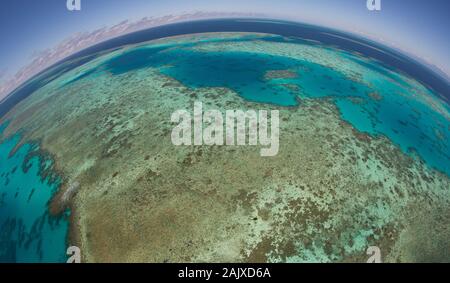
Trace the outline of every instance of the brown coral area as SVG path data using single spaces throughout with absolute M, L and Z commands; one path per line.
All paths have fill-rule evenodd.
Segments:
M 367 95 L 374 100 L 379 101 L 383 99 L 383 97 L 379 94 L 375 92 L 372 92 Z
M 272 71 L 267 71 L 264 77 L 266 80 L 275 79 L 282 79 L 295 78 L 299 75 L 295 72 L 290 70 L 270 70 Z

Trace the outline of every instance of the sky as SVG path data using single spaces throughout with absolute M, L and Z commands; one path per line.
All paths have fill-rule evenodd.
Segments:
M 8 76 L 12 76 L 21 68 L 27 65 L 40 52 L 55 45 L 78 32 L 87 32 L 114 25 L 125 20 L 134 21 L 144 17 L 155 17 L 200 11 L 205 12 L 227 12 L 260 13 L 276 18 L 304 22 L 360 34 L 390 46 L 396 47 L 408 53 L 420 58 L 450 74 L 450 34 L 447 29 L 450 25 L 450 0 L 381 0 L 381 11 L 369 11 L 366 7 L 366 0 L 225 0 L 213 0 L 81 0 L 81 11 L 67 11 L 66 0 L 1 0 L 0 5 L 0 82 L 4 82 Z

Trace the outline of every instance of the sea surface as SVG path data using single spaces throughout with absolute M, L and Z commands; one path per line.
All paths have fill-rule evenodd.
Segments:
M 48 203 L 59 186 L 60 181 L 42 177 L 40 167 L 45 166 L 51 166 L 52 162 L 46 159 L 43 164 L 43 159 L 37 155 L 30 158 L 29 154 L 37 150 L 36 145 L 24 144 L 10 157 L 10 153 L 20 140 L 20 135 L 16 134 L 0 143 L 0 262 L 16 262 L 20 263 L 47 262 L 52 263 L 66 261 L 66 241 L 69 224 L 66 219 L 67 215 L 59 217 L 49 216 Z M 0 139 L 6 125 L 0 125 Z

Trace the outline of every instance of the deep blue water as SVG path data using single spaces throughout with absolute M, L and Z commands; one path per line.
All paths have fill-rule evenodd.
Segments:
M 51 160 L 45 160 L 37 155 L 30 158 L 30 154 L 36 151 L 36 145 L 26 144 L 20 147 L 13 156 L 9 156 L 11 151 L 20 140 L 20 136 L 17 134 L 0 143 L 0 262 L 23 262 L 27 263 L 34 262 L 65 262 L 66 241 L 68 229 L 68 222 L 64 216 L 56 218 L 49 215 L 48 210 L 48 203 L 59 185 L 59 179 L 55 176 L 43 178 L 41 166 L 51 168 L 52 164 Z M 0 125 L 0 138 L 5 126 Z

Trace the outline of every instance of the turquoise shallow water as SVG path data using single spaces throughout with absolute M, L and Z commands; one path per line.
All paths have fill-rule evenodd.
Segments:
M 66 258 L 66 239 L 69 225 L 64 217 L 55 218 L 50 216 L 48 212 L 48 203 L 52 196 L 59 186 L 59 180 L 53 181 L 48 178 L 42 180 L 40 173 L 40 165 L 43 158 L 36 156 L 27 158 L 32 151 L 36 150 L 36 145 L 26 144 L 20 147 L 15 154 L 9 157 L 10 152 L 20 140 L 20 135 L 15 135 L 0 143 L 0 262 L 64 262 Z M 45 160 L 45 166 L 52 166 L 51 160 Z M 0 136 L 6 126 L 0 125 Z
M 298 92 L 294 92 L 284 84 L 296 85 L 300 91 L 300 97 L 317 98 L 329 97 L 334 99 L 343 119 L 360 131 L 375 135 L 384 135 L 396 144 L 406 153 L 416 152 L 428 165 L 450 175 L 450 126 L 448 120 L 429 105 L 412 98 L 411 90 L 413 87 L 404 79 L 403 75 L 388 67 L 383 63 L 367 58 L 362 58 L 347 52 L 334 50 L 335 54 L 351 61 L 374 73 L 364 78 L 372 87 L 351 80 L 338 70 L 309 62 L 292 58 L 251 52 L 201 52 L 190 49 L 197 43 L 152 47 L 147 46 L 132 49 L 119 56 L 113 58 L 89 73 L 106 70 L 115 75 L 120 75 L 129 71 L 149 67 L 158 67 L 162 73 L 172 77 L 192 88 L 207 87 L 226 87 L 235 91 L 242 97 L 250 101 L 286 106 L 294 106 L 299 104 Z M 264 80 L 267 71 L 288 69 L 298 74 L 297 78 Z M 270 37 L 262 40 L 281 42 L 285 39 L 280 37 Z M 381 100 L 369 98 L 369 94 L 375 92 L 380 95 Z M 429 96 L 437 97 L 431 90 L 427 90 Z M 309 44 L 299 39 L 297 44 Z M 449 107 L 444 103 L 446 111 L 450 111 Z M 242 38 L 238 41 L 253 40 Z M 356 103 L 355 98 L 359 99 Z

